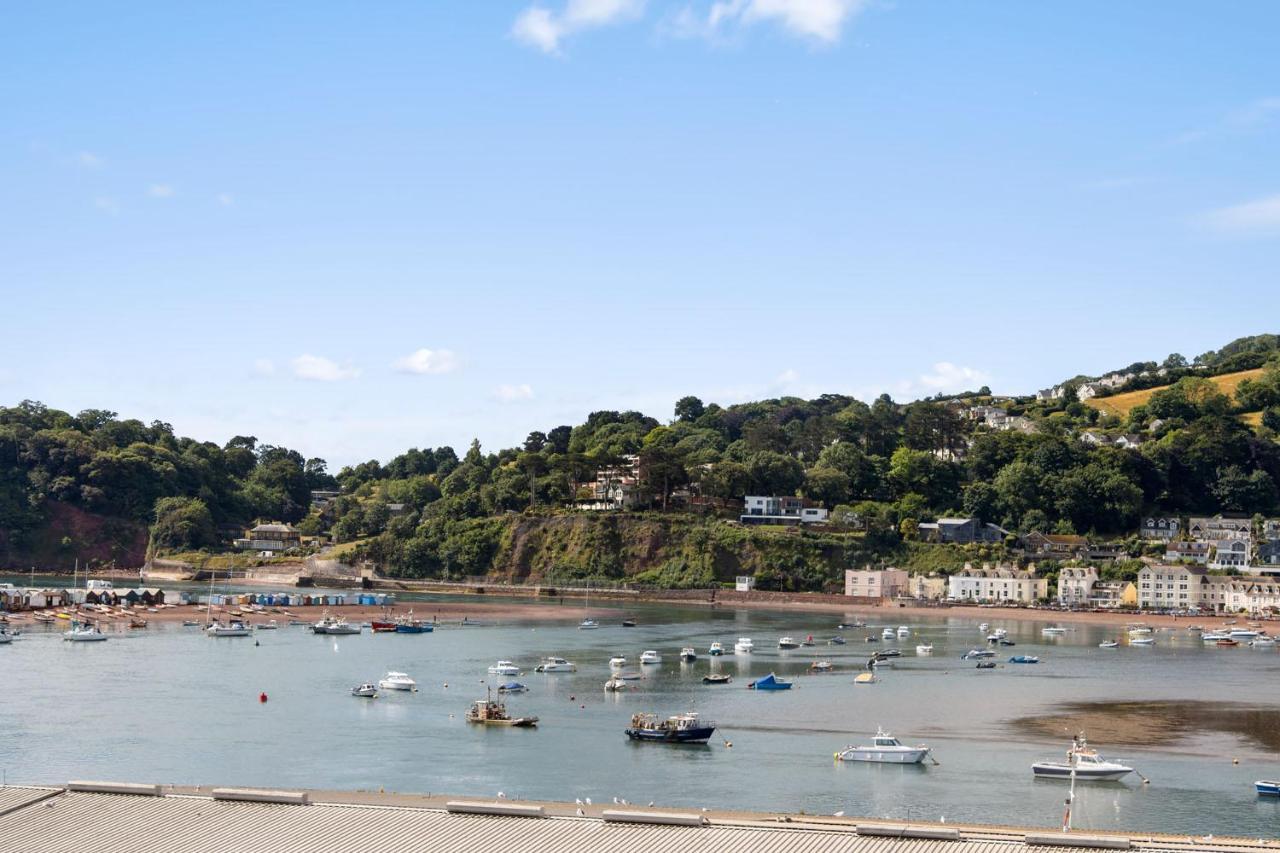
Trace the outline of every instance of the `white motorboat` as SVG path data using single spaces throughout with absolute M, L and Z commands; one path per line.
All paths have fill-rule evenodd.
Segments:
M 696 650 L 691 647 L 683 647 L 680 653 L 680 660 L 683 662 L 695 662 L 697 658 Z
M 661 655 L 655 650 L 645 650 L 640 657 L 640 663 L 643 665 L 648 665 L 661 664 L 662 660 Z
M 496 664 L 488 667 L 488 674 L 510 676 L 519 675 L 521 672 L 520 668 L 511 661 L 503 660 L 499 660 Z
M 592 630 L 600 628 L 598 622 L 592 619 L 588 618 L 583 620 L 578 626 L 580 630 Z
M 777 645 L 779 649 L 794 649 L 799 647 L 800 643 L 790 636 L 785 636 L 780 638 Z
M 932 655 L 934 647 L 932 643 L 916 645 L 916 651 L 917 655 Z
M 735 654 L 743 655 L 752 653 L 754 646 L 753 641 L 748 637 L 739 637 L 735 643 L 734 648 Z
M 1042 629 L 1041 633 L 1045 636 L 1055 636 L 1067 633 L 1067 628 L 1052 626 L 1054 627 L 1047 627 Z
M 206 630 L 207 635 L 213 637 L 245 637 L 250 635 L 250 629 L 246 624 L 240 621 L 233 620 L 228 624 L 224 625 L 218 622 L 211 623 Z
M 1258 637 L 1261 632 L 1251 629 L 1232 629 L 1229 634 L 1230 639 L 1243 640 L 1252 640 Z
M 376 685 L 372 683 L 365 683 L 351 688 L 351 695 L 362 698 L 377 698 L 378 694 Z
M 627 665 L 627 657 L 619 655 L 612 657 L 609 661 L 609 665 L 611 669 L 619 669 Z
M 971 649 L 961 658 L 967 660 L 989 658 L 994 657 L 995 652 L 985 649 Z
M 910 635 L 910 626 L 899 626 L 897 629 L 897 637 L 906 637 Z
M 615 675 L 604 683 L 604 690 L 607 692 L 618 692 L 627 689 L 627 682 Z
M 1154 638 L 1150 636 L 1142 635 L 1135 636 L 1131 635 L 1127 643 L 1132 646 L 1154 646 L 1156 642 Z
M 541 663 L 535 667 L 535 672 L 543 673 L 566 672 L 576 672 L 576 664 L 560 657 L 550 656 L 552 657 L 545 657 Z
M 1032 765 L 1033 774 L 1040 778 L 1076 779 L 1083 781 L 1116 781 L 1133 772 L 1133 768 L 1117 762 L 1105 760 L 1093 749 L 1089 747 L 1083 736 L 1076 736 L 1073 740 L 1065 761 L 1042 761 Z
M 1277 644 L 1274 638 L 1267 635 L 1259 635 L 1249 644 L 1253 647 L 1273 647 Z
M 831 661 L 822 660 L 813 662 L 810 667 L 810 671 L 816 673 L 824 673 L 833 671 L 834 667 Z
M 349 624 L 345 618 L 326 616 L 312 625 L 312 631 L 317 634 L 338 635 L 352 635 L 361 633 L 363 628 L 358 624 Z
M 1206 643 L 1215 643 L 1221 640 L 1231 639 L 1229 631 L 1211 631 L 1209 632 L 1202 632 L 1201 637 L 1202 641 Z
M 1110 640 L 1112 641 L 1104 641 L 1099 644 L 1099 648 L 1109 649 L 1110 648 L 1117 648 L 1119 645 L 1118 641 Z
M 11 643 L 13 638 L 6 630 L 0 629 L 0 644 L 7 644 Z
M 254 627 L 258 630 L 278 630 L 278 621 L 273 619 L 263 623 L 259 623 Z
M 919 764 L 930 754 L 930 748 L 924 745 L 910 747 L 903 744 L 896 738 L 879 728 L 870 745 L 847 747 L 835 755 L 838 759 L 844 761 L 856 761 L 882 763 Z
M 410 676 L 405 673 L 396 671 L 390 671 L 378 682 L 378 687 L 385 690 L 392 690 L 413 692 L 417 690 L 417 684 Z
M 892 639 L 896 637 L 896 631 L 891 627 L 887 627 L 882 630 L 881 638 L 888 639 Z

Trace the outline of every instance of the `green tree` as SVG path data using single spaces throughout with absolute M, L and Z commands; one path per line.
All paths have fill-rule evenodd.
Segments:
M 214 546 L 217 540 L 213 518 L 206 504 L 198 498 L 182 497 L 168 497 L 157 500 L 154 506 L 154 522 L 151 528 L 151 543 L 154 548 L 172 550 L 196 549 Z

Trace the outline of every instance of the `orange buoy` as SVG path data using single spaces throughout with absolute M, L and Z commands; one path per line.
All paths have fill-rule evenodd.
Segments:
M 268 696 L 265 692 L 261 692 L 258 698 L 260 703 L 268 703 Z

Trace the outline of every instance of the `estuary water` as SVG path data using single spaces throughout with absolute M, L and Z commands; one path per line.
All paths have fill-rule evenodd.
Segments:
M 1273 650 L 1207 647 L 1186 630 L 1156 632 L 1156 647 L 1097 648 L 1118 629 L 1075 625 L 1056 639 L 1040 633 L 1049 622 L 1002 622 L 995 610 L 986 619 L 1018 644 L 997 651 L 998 669 L 980 672 L 959 656 L 985 644 L 974 617 L 912 618 L 910 637 L 866 644 L 893 610 L 861 629 L 836 631 L 839 615 L 636 605 L 638 628 L 624 628 L 611 616 L 595 631 L 542 623 L 442 625 L 431 635 L 318 636 L 298 625 L 239 639 L 207 637 L 197 628 L 157 624 L 94 644 L 63 643 L 60 626 L 30 628 L 0 651 L 0 771 L 9 783 L 54 783 L 81 778 L 190 784 L 360 789 L 555 800 L 627 798 L 631 803 L 872 816 L 881 818 L 1057 826 L 1067 786 L 1031 778 L 1032 761 L 1063 756 L 1072 732 L 1037 734 L 1014 720 L 1053 714 L 1069 703 L 1164 700 L 1279 706 L 1280 653 Z M 1160 723 L 1153 717 L 1151 744 L 1117 747 L 1098 743 L 1105 756 L 1126 760 L 1151 781 L 1079 785 L 1075 827 L 1274 837 L 1280 833 L 1280 804 L 1255 797 L 1252 781 L 1280 776 L 1280 757 L 1255 736 L 1200 726 L 1174 742 L 1157 745 Z M 513 714 L 541 717 L 537 730 L 487 729 L 464 723 L 466 706 L 506 678 L 485 672 L 499 658 L 517 662 L 530 692 L 506 700 Z M 710 746 L 631 744 L 622 732 L 634 712 L 674 713 L 693 709 L 720 727 Z M 910 744 L 927 742 L 939 763 L 919 766 L 844 764 L 833 760 L 834 751 L 872 736 L 880 725 Z M 404 670 L 419 682 L 420 692 L 362 700 L 348 695 L 353 684 L 377 679 L 389 670 Z M 871 686 L 851 683 L 873 649 L 893 645 L 904 655 Z M 619 653 L 646 676 L 625 693 L 605 694 L 609 658 Z M 755 654 L 710 659 L 705 652 L 714 639 L 729 648 L 740 635 L 754 638 Z M 748 680 L 770 673 L 796 680 L 792 691 L 761 693 L 745 689 Z M 532 668 L 547 654 L 575 661 L 577 673 L 535 674 Z M 819 646 L 779 652 L 778 637 L 811 635 Z M 701 684 L 706 672 L 728 672 L 735 680 L 724 687 Z M 819 658 L 833 661 L 835 673 L 810 676 L 808 666 Z M 1013 653 L 1040 655 L 1039 665 L 1004 664 Z M 645 648 L 661 652 L 663 664 L 640 667 Z M 679 663 L 679 649 L 695 646 L 699 661 Z M 932 641 L 933 656 L 916 657 L 915 646 Z M 824 644 L 836 632 L 849 640 L 843 647 Z

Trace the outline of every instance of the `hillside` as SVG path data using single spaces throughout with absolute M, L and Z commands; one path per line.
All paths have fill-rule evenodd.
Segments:
M 1145 404 L 1156 392 L 1169 389 L 1169 385 L 1162 386 L 1117 394 L 1105 397 L 1095 397 L 1085 401 L 1085 405 L 1105 413 L 1121 417 L 1127 417 L 1130 410 L 1136 406 Z M 1264 368 L 1257 368 L 1208 377 L 1208 381 L 1212 382 L 1223 393 L 1233 398 L 1241 382 L 1246 379 L 1255 380 L 1260 379 L 1264 372 Z M 1256 426 L 1256 419 L 1252 423 Z

